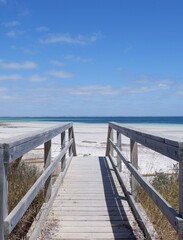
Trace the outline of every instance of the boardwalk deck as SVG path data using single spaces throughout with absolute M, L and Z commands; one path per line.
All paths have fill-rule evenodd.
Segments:
M 56 240 L 65 239 L 86 239 L 144 239 L 143 234 L 134 218 L 125 196 L 122 191 L 113 169 L 108 158 L 102 157 L 82 157 L 84 158 L 74 157 L 72 161 L 63 183 L 54 202 L 42 231 L 40 239 L 48 240 L 52 239 Z

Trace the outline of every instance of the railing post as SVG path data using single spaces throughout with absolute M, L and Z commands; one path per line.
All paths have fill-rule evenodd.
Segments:
M 113 141 L 114 139 L 113 133 L 113 129 L 111 127 L 109 130 L 109 135 L 111 140 Z M 113 157 L 114 153 L 113 148 L 111 145 L 111 143 L 109 147 L 109 152 L 112 157 Z
M 66 138 L 65 132 L 65 131 L 61 133 L 61 151 L 65 148 L 66 140 L 65 136 Z M 63 172 L 65 168 L 65 166 L 66 154 L 64 154 L 63 158 L 61 160 L 61 171 Z
M 0 239 L 5 240 L 8 238 L 7 234 L 5 234 L 4 229 L 4 220 L 8 214 L 8 182 L 7 178 L 8 166 L 8 162 L 6 162 L 6 160 L 4 156 L 4 152 L 1 148 L 0 150 Z
M 106 156 L 109 156 L 110 150 L 110 141 L 109 143 L 110 133 L 111 129 L 109 125 L 108 128 L 107 139 L 106 152 Z
M 73 125 L 72 128 L 72 134 L 73 142 L 72 147 L 73 151 L 72 149 L 73 153 L 73 156 L 77 156 L 76 149 L 75 141 L 74 132 Z
M 50 140 L 44 143 L 44 168 L 46 169 L 51 163 L 51 140 Z M 51 176 L 49 176 L 49 177 L 45 183 L 45 202 L 48 202 L 51 196 L 52 187 Z
M 70 141 L 71 140 L 73 135 L 73 131 L 72 127 L 68 129 L 68 140 Z M 69 148 L 69 158 L 72 154 L 73 152 L 73 148 L 72 144 Z
M 117 146 L 121 151 L 121 135 L 117 130 Z M 119 154 L 117 154 L 117 166 L 120 173 L 122 169 L 122 165 L 121 160 L 119 156 Z
M 138 169 L 138 147 L 137 142 L 133 141 L 135 140 L 130 139 L 130 159 L 133 166 L 137 169 Z M 134 177 L 134 176 L 131 175 L 131 189 L 132 195 L 135 200 L 137 200 L 137 191 L 138 183 Z
M 183 218 L 183 156 L 182 159 L 179 159 L 179 213 L 182 218 Z M 183 234 L 179 234 L 179 240 L 183 240 Z

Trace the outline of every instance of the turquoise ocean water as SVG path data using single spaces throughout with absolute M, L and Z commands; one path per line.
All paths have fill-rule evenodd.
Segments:
M 48 122 L 46 121 L 59 122 L 68 122 L 66 121 L 85 123 L 107 123 L 112 121 L 114 122 L 123 123 L 142 124 L 182 124 L 183 126 L 183 116 L 175 117 L 177 116 L 173 117 L 172 116 L 170 117 L 0 117 L 0 121 L 43 121 Z

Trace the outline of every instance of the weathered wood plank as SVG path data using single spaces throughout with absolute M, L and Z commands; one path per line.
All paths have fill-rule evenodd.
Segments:
M 122 169 L 122 167 L 121 160 L 119 155 L 117 153 L 117 166 L 120 173 Z M 117 132 L 117 145 L 120 150 L 121 150 L 121 133 Z
M 64 149 L 66 142 L 66 136 L 65 131 L 61 133 L 61 150 Z M 61 171 L 64 171 L 66 163 L 65 164 L 66 159 L 66 155 L 65 153 L 61 161 Z
M 130 224 L 136 224 L 135 226 L 138 226 L 135 220 L 129 206 L 112 169 L 108 164 L 105 158 L 96 158 L 99 160 L 94 159 L 95 164 L 93 168 L 90 167 L 93 166 L 93 158 L 85 158 L 85 161 L 79 158 L 75 158 L 72 162 L 63 184 L 53 204 L 53 207 L 49 215 L 49 217 L 46 223 L 45 230 L 49 228 L 49 234 L 45 236 L 41 235 L 45 239 L 99 239 L 118 239 L 116 238 L 125 239 L 135 239 L 135 231 L 132 229 Z M 87 181 L 82 182 L 80 177 L 75 179 L 74 172 L 79 172 L 83 178 L 87 176 L 83 173 L 86 169 L 88 167 L 90 179 L 89 177 Z M 96 177 L 96 173 L 93 176 L 92 171 L 96 171 L 96 169 L 100 170 L 101 172 L 97 171 L 100 175 Z M 81 168 L 79 167 L 87 161 L 86 168 Z M 54 228 L 52 224 L 52 223 L 54 223 Z M 51 223 L 51 229 L 49 226 Z
M 183 220 L 179 215 L 167 201 L 156 191 L 152 185 L 148 183 L 145 179 L 131 163 L 124 157 L 122 153 L 115 144 L 111 141 L 110 142 L 113 147 L 117 152 L 126 166 L 136 179 L 143 188 L 148 194 L 162 212 L 166 217 L 170 223 L 174 228 L 177 232 L 178 232 L 182 231 L 183 221 Z
M 133 240 L 131 239 L 136 239 L 132 234 L 130 231 L 126 233 L 112 233 L 114 232 L 108 233 L 94 233 L 96 232 L 90 233 L 58 233 L 60 232 L 54 234 L 53 238 L 56 240 L 65 239 L 69 240 L 71 239 L 75 240 L 80 239 L 80 240 L 93 239 L 97 240 L 98 239 L 128 239 Z
M 179 162 L 179 213 L 182 218 L 183 218 L 183 162 L 181 162 L 183 161 Z M 181 233 L 179 235 L 179 240 L 183 240 L 183 229 L 181 229 Z
M 4 149 L 8 149 L 9 153 L 9 160 L 10 162 L 20 157 L 31 150 L 35 148 L 43 143 L 48 141 L 59 134 L 67 129 L 72 126 L 72 123 L 67 123 L 69 124 L 63 124 L 56 127 L 48 128 L 44 130 L 40 131 L 35 131 L 37 132 L 29 134 L 18 136 L 20 137 L 15 137 L 7 139 L 5 143 L 0 143 L 0 148 Z
M 45 169 L 48 168 L 51 163 L 51 140 L 50 140 L 44 144 L 44 167 Z M 46 181 L 45 184 L 44 192 L 45 198 L 45 202 L 48 202 L 49 198 L 50 200 L 51 194 L 52 185 L 51 178 L 51 174 Z
M 136 142 L 134 140 L 130 139 L 130 159 L 133 166 L 135 168 L 138 170 L 138 146 Z M 137 181 L 134 177 L 135 176 L 131 175 L 131 191 L 132 195 L 135 200 L 137 199 L 137 190 L 139 185 Z M 118 156 L 120 157 L 119 153 Z
M 72 145 L 73 141 L 72 139 L 62 151 L 49 166 L 50 167 L 47 167 L 43 173 L 34 184 L 22 199 L 17 205 L 5 219 L 6 220 L 4 220 L 7 232 L 9 232 L 10 233 L 14 228 L 27 209 L 30 205 L 34 198 L 35 198 L 39 191 L 44 185 L 46 181 L 51 174 L 55 169 L 55 168 L 62 158 L 63 156 L 71 145 Z
M 4 160 L 4 155 L 2 149 L 0 149 L 0 239 L 4 240 L 7 239 L 7 233 L 8 232 L 4 231 L 4 219 L 8 214 L 8 189 L 7 172 L 7 165 Z
M 172 141 L 168 141 L 168 139 L 162 138 L 158 136 L 152 135 L 145 133 L 132 129 L 126 128 L 122 126 L 119 124 L 114 123 L 110 123 L 109 126 L 114 129 L 120 133 L 137 142 L 155 151 L 173 159 L 177 161 L 181 160 L 180 159 L 180 156 L 179 147 L 181 143 L 177 142 Z

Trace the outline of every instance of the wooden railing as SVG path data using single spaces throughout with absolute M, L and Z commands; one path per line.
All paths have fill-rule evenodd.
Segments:
M 50 204 L 52 203 L 54 199 L 68 167 L 72 157 L 76 155 L 75 140 L 74 141 L 73 123 L 67 123 L 59 125 L 38 132 L 20 136 L 21 137 L 11 138 L 4 142 L 0 142 L 0 239 L 2 240 L 7 239 L 9 235 L 17 224 L 41 189 L 44 187 L 45 191 L 45 208 L 43 209 L 48 209 Z M 41 175 L 34 184 L 31 188 L 13 210 L 8 214 L 8 168 L 10 163 L 19 159 L 25 154 L 30 151 L 34 149 L 44 143 L 44 170 Z M 61 149 L 57 157 L 53 160 L 51 158 L 52 139 L 57 135 L 61 135 L 60 140 L 60 147 Z M 54 185 L 55 187 L 52 189 L 51 175 L 59 164 L 60 163 L 61 170 L 59 175 Z M 38 224 L 29 239 L 35 239 L 38 234 L 39 229 Z M 46 211 L 43 211 L 40 220 L 45 218 Z M 68 136 L 66 139 L 66 132 L 68 132 Z
M 115 123 L 109 123 L 107 142 L 106 156 L 110 158 L 120 181 L 131 205 L 137 215 L 138 219 L 141 218 L 136 202 L 137 194 L 137 187 L 140 183 L 141 186 L 161 211 L 179 235 L 179 239 L 183 239 L 183 142 L 169 139 L 161 137 L 138 131 L 134 129 L 127 128 L 119 124 Z M 146 181 L 144 177 L 139 173 L 138 168 L 138 143 L 165 156 L 166 156 L 178 162 L 179 164 L 179 214 L 173 208 L 153 187 L 150 183 Z M 131 192 L 129 192 L 124 183 L 122 179 L 121 168 L 121 163 L 123 162 L 131 173 L 131 180 L 130 178 L 131 188 Z M 130 160 L 126 159 L 123 154 L 121 148 L 122 141 L 121 140 L 121 135 L 127 136 L 130 140 Z M 114 156 L 114 149 L 117 154 L 117 164 Z M 116 141 L 114 141 L 114 130 L 116 133 Z M 147 227 L 140 221 L 143 228 Z M 147 229 L 145 229 L 147 236 L 148 234 Z

